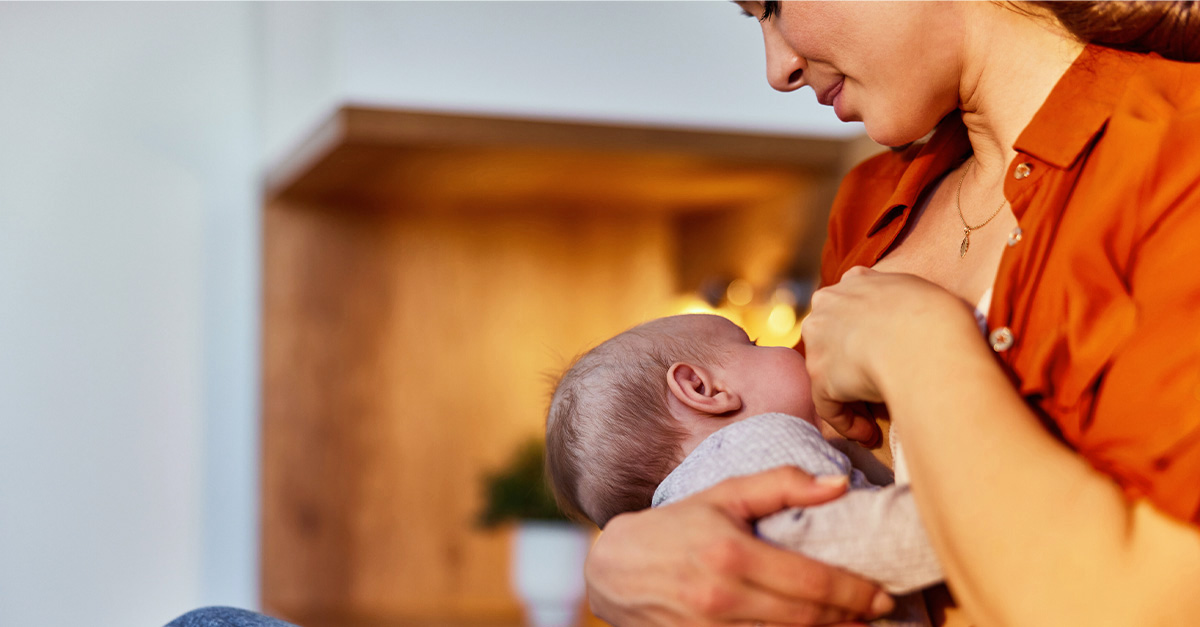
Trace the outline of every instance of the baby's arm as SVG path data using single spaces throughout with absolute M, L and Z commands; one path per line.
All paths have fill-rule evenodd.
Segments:
M 732 477 L 752 474 L 783 465 L 794 465 L 814 475 L 847 475 L 852 480 L 849 493 L 821 506 L 783 511 L 758 521 L 757 532 L 763 538 L 879 582 L 891 593 L 902 594 L 934 584 L 944 577 L 921 523 L 908 486 L 873 486 L 862 473 L 852 467 L 848 457 L 825 441 L 814 426 L 796 417 L 779 414 L 763 414 L 723 428 L 704 441 L 663 481 L 655 495 L 654 506 L 668 503 Z
M 893 485 L 876 489 L 856 489 L 829 503 L 814 507 L 789 509 L 760 520 L 757 524 L 757 534 L 769 541 L 863 576 L 879 583 L 891 594 L 907 594 L 938 582 L 945 578 L 923 528 L 909 487 Z

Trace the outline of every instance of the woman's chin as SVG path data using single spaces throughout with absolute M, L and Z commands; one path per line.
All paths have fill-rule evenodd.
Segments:
M 862 112 L 858 117 L 864 124 L 866 133 L 873 141 L 881 145 L 895 148 L 908 146 L 925 138 L 937 128 L 947 115 L 957 109 L 951 105 L 944 108 L 932 106 L 928 107 L 904 107 Z
M 921 131 L 917 129 L 905 128 L 898 128 L 886 125 L 873 124 L 868 120 L 864 120 L 865 132 L 871 140 L 883 146 L 894 148 L 904 147 L 924 138 L 930 130 Z

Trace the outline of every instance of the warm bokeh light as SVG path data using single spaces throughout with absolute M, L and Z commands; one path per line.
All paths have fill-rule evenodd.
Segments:
M 670 315 L 691 314 L 715 314 L 719 315 L 716 309 L 711 306 L 701 298 L 694 295 L 683 295 L 677 299 L 671 308 Z
M 680 295 L 663 315 L 692 314 L 710 314 L 725 317 L 741 327 L 762 346 L 794 346 L 799 340 L 800 328 L 796 321 L 795 309 L 788 305 L 780 303 L 771 306 L 759 306 L 739 307 L 725 306 L 714 308 L 697 295 Z
M 717 308 L 712 307 L 702 298 L 693 294 L 686 294 L 678 297 L 665 315 L 698 314 L 708 314 L 722 316 L 739 325 L 744 327 L 744 317 L 740 310 L 725 306 Z
M 744 279 L 739 278 L 730 282 L 726 291 L 726 298 L 730 304 L 739 307 L 747 306 L 752 300 L 754 295 L 754 289 L 750 282 Z
M 794 307 L 797 303 L 796 294 L 790 286 L 781 284 L 774 292 L 772 298 L 772 302 L 788 305 L 790 307 Z M 793 316 L 793 323 L 794 321 L 794 314 Z
M 794 346 L 799 342 L 801 331 L 797 318 L 797 303 L 800 298 L 794 284 L 784 281 L 766 293 L 770 295 L 769 302 L 755 302 L 753 285 L 745 279 L 735 279 L 726 286 L 723 305 L 713 307 L 711 298 L 707 299 L 698 293 L 678 295 L 665 315 L 698 313 L 720 315 L 739 325 L 761 346 Z
M 796 318 L 795 311 L 792 305 L 783 303 L 778 303 L 772 307 L 771 311 L 767 319 L 767 324 L 768 328 L 773 335 L 780 336 L 786 335 L 795 328 Z

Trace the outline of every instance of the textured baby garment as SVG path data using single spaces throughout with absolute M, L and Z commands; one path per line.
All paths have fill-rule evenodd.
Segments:
M 838 475 L 850 477 L 848 493 L 826 504 L 785 510 L 757 521 L 757 535 L 779 545 L 858 574 L 881 584 L 890 594 L 907 595 L 898 599 L 898 611 L 874 625 L 912 625 L 929 624 L 920 594 L 909 594 L 943 580 L 942 571 L 925 533 L 908 486 L 878 486 L 869 482 L 862 472 L 852 467 L 849 458 L 824 440 L 815 425 L 794 416 L 776 413 L 753 416 L 721 429 L 709 436 L 660 484 L 653 498 L 653 506 L 665 505 L 733 477 L 748 475 L 783 466 L 795 466 L 815 476 Z

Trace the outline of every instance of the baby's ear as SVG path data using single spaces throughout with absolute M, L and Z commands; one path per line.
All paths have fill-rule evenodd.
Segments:
M 669 368 L 667 375 L 668 388 L 675 399 L 694 411 L 710 415 L 722 415 L 741 409 L 741 401 L 732 391 L 723 389 L 724 387 L 717 379 L 714 372 L 704 367 L 678 361 Z

